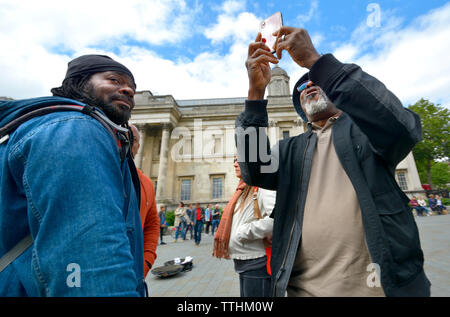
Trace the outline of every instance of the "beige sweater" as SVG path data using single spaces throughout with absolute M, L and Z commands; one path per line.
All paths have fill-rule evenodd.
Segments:
M 317 134 L 317 143 L 312 164 L 307 197 L 304 210 L 301 244 L 293 268 L 287 291 L 289 296 L 329 296 L 333 297 L 350 296 L 384 296 L 383 290 L 374 283 L 369 283 L 373 275 L 370 255 L 366 246 L 360 205 L 353 186 L 344 170 L 335 151 L 332 135 L 332 126 L 335 120 L 331 118 L 323 128 L 313 125 L 313 132 Z
M 265 256 L 265 249 L 263 241 L 265 237 L 269 238 L 272 236 L 273 224 L 273 219 L 269 217 L 275 205 L 276 192 L 259 188 L 257 196 L 258 202 L 262 218 L 258 220 L 254 218 L 254 206 L 253 199 L 248 199 L 244 208 L 238 212 L 234 214 L 232 224 L 229 246 L 229 250 L 231 259 L 236 259 L 243 260 L 254 259 Z M 242 201 L 240 197 L 235 205 L 238 211 Z

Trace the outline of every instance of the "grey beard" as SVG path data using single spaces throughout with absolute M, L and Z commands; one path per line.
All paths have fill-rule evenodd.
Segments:
M 311 100 L 306 102 L 305 106 L 305 110 L 307 115 L 310 116 L 314 115 L 323 111 L 328 107 L 327 98 L 324 94 L 324 93 L 320 91 L 319 94 L 319 98 L 316 100 Z

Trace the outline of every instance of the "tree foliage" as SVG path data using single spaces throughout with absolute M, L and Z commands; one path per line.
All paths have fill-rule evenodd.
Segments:
M 436 162 L 432 165 L 431 170 L 431 177 L 433 181 L 433 184 L 436 188 L 441 189 L 445 189 L 450 182 L 450 167 L 448 163 L 446 162 Z
M 432 168 L 438 160 L 446 160 L 450 155 L 450 145 L 449 141 L 450 137 L 450 110 L 438 104 L 436 105 L 425 99 L 421 99 L 413 105 L 409 106 L 409 109 L 420 115 L 422 126 L 422 140 L 417 144 L 413 150 L 414 155 L 421 179 L 422 183 L 428 183 L 433 187 L 434 181 L 432 175 Z M 443 180 L 439 178 L 438 182 L 441 186 Z M 443 165 L 438 167 L 442 169 Z

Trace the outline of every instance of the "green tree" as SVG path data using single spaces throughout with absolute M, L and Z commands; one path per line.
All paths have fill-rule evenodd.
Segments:
M 443 189 L 447 188 L 447 184 L 449 184 L 450 182 L 450 167 L 448 163 L 446 162 L 436 162 L 432 165 L 431 170 L 431 177 L 433 181 L 433 183 L 436 188 Z
M 420 116 L 422 124 L 422 140 L 417 144 L 413 150 L 414 155 L 421 179 L 422 183 L 428 183 L 433 188 L 434 185 L 431 171 L 433 166 L 437 160 L 448 159 L 450 146 L 449 142 L 450 130 L 450 110 L 437 104 L 436 105 L 422 98 L 413 105 L 409 105 L 409 109 L 415 112 Z

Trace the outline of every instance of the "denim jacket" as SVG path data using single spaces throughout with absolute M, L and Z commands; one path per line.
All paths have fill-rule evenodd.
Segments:
M 54 112 L 25 122 L 11 134 L 8 141 L 0 144 L 0 258 L 31 232 L 34 243 L 0 274 L 0 296 L 144 296 L 143 242 L 138 203 L 127 161 L 121 162 L 117 146 L 109 133 L 96 119 L 78 112 Z M 17 117 L 26 109 L 55 104 L 81 104 L 73 100 L 56 97 L 44 97 L 27 100 L 0 102 L 0 127 Z

